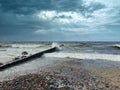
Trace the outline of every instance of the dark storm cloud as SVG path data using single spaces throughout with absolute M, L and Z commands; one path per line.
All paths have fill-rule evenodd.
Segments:
M 24 40 L 22 39 L 31 40 L 49 40 L 51 36 L 51 40 L 55 39 L 58 40 L 63 39 L 62 37 L 69 39 L 69 38 L 71 34 L 73 38 L 75 36 L 73 31 L 75 30 L 75 34 L 76 32 L 79 37 L 81 33 L 89 31 L 90 33 L 89 29 L 95 29 L 90 27 L 96 27 L 100 29 L 99 26 L 103 25 L 104 26 L 109 23 L 117 22 L 117 17 L 119 17 L 118 13 L 116 11 L 117 10 L 116 8 L 112 10 L 107 9 L 107 4 L 106 6 L 104 2 L 107 2 L 103 0 L 100 2 L 96 2 L 96 0 L 0 0 L 0 40 Z M 39 33 L 34 35 L 35 31 Z M 110 12 L 114 11 L 113 14 Z M 49 14 L 44 14 L 47 12 Z M 68 22 L 69 23 L 64 23 L 64 22 Z M 115 23 L 118 24 L 120 23 Z M 111 1 L 113 0 L 109 0 Z M 114 16 L 114 20 L 113 18 Z M 45 34 L 46 32 L 46 36 Z
M 84 14 L 86 12 L 93 12 L 95 10 L 100 9 L 105 7 L 105 6 L 99 3 L 93 3 L 87 6 L 85 6 L 82 0 L 11 0 L 13 1 L 9 0 L 0 0 L 1 8 L 2 11 L 4 12 L 8 12 L 18 14 L 22 14 L 24 15 L 29 14 L 33 14 L 38 11 L 45 10 L 50 10 L 65 11 L 79 11 L 83 13 Z M 89 9 L 90 8 L 92 9 Z

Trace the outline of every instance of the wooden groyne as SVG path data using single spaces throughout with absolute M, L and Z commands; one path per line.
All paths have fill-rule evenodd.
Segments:
M 0 71 L 5 70 L 6 69 L 17 65 L 23 63 L 34 59 L 37 58 L 41 57 L 44 53 L 51 53 L 56 51 L 57 49 L 57 47 L 53 47 L 53 48 L 48 49 L 38 53 L 32 55 L 22 59 L 20 59 L 13 61 L 7 63 L 0 66 Z

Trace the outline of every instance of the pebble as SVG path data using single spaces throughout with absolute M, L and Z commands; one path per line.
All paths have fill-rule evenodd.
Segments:
M 115 87 L 114 87 L 108 83 L 104 81 L 104 83 L 101 79 L 101 78 L 94 75 L 92 75 L 88 72 L 84 70 L 80 69 L 77 70 L 73 69 L 75 70 L 70 70 L 64 67 L 65 68 L 60 71 L 62 72 L 60 72 L 55 73 L 54 69 L 53 72 L 43 72 L 43 74 L 31 74 L 25 75 L 18 77 L 15 78 L 15 79 L 7 81 L 0 82 L 0 90 L 116 90 Z
M 2 65 L 4 64 L 0 62 L 0 65 Z

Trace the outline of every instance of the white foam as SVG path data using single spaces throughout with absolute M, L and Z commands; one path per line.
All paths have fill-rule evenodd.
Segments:
M 17 77 L 21 75 L 24 75 L 28 73 L 36 73 L 37 72 L 38 73 L 43 69 L 47 67 L 49 67 L 55 65 L 56 60 L 60 61 L 58 60 L 60 59 L 53 58 L 55 59 L 51 58 L 46 58 L 42 57 L 44 58 L 39 58 L 32 61 L 27 62 L 27 63 L 22 64 L 9 68 L 2 71 L 0 71 L 0 81 L 13 79 L 13 78 L 17 76 Z
M 49 57 L 53 57 L 64 58 L 68 58 L 66 57 L 72 58 L 85 59 L 90 59 L 97 60 L 95 59 L 107 60 L 116 61 L 120 61 L 120 55 L 106 54 L 92 53 L 64 53 L 60 52 L 58 53 L 53 53 L 47 54 L 44 56 Z
M 12 44 L 12 47 L 15 48 L 33 48 L 40 47 L 42 45 L 38 44 Z
M 120 48 L 120 45 L 118 44 L 116 44 L 112 46 Z
M 24 51 L 27 51 L 28 53 L 28 55 L 34 54 L 44 50 L 47 48 L 33 48 L 35 49 L 31 48 L 27 49 L 29 48 L 6 48 L 5 50 L 7 51 L 0 51 L 0 61 L 1 63 L 5 63 L 10 61 L 14 59 L 15 57 L 20 56 L 22 55 L 20 54 Z
M 51 46 L 52 47 L 56 47 L 58 51 L 59 50 L 63 50 L 62 49 L 58 43 L 54 42 L 53 42 Z

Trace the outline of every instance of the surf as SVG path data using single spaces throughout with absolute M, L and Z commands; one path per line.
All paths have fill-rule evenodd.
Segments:
M 57 52 L 53 53 L 45 54 L 45 57 L 49 57 L 58 58 L 71 58 L 84 59 L 90 59 L 94 60 L 98 59 L 105 60 L 116 61 L 120 61 L 120 55 L 106 54 L 92 53 L 68 53 L 60 52 Z

